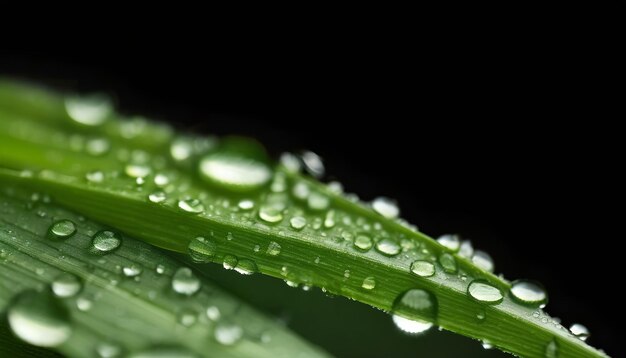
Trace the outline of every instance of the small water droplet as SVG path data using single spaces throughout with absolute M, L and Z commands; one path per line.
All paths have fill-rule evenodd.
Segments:
M 178 323 L 186 327 L 190 327 L 196 323 L 197 319 L 197 313 L 194 311 L 190 309 L 183 309 L 178 313 L 177 318 Z
M 145 165 L 137 164 L 128 164 L 125 168 L 125 172 L 129 177 L 134 178 L 144 178 L 150 174 L 151 172 L 151 168 Z
M 163 187 L 167 186 L 170 182 L 170 181 L 169 177 L 164 174 L 160 173 L 159 173 L 155 175 L 154 180 L 155 185 L 159 187 Z
M 434 275 L 435 271 L 435 267 L 431 262 L 424 260 L 415 260 L 411 265 L 411 272 L 421 277 L 429 277 Z
M 282 221 L 283 217 L 282 213 L 278 210 L 276 208 L 264 206 L 260 208 L 259 213 L 259 217 L 264 221 L 268 223 L 272 223 L 273 224 Z
M 85 312 L 90 310 L 93 306 L 93 301 L 90 299 L 86 297 L 78 297 L 76 300 L 76 305 L 78 309 L 79 310 Z
M 545 350 L 544 354 L 545 358 L 558 358 L 559 356 L 559 346 L 558 342 L 554 339 L 552 341 L 547 344 Z
M 215 340 L 220 344 L 229 346 L 234 344 L 238 342 L 243 336 L 243 330 L 240 326 L 233 323 L 227 322 L 221 322 L 216 325 L 214 333 Z
M 50 226 L 48 233 L 49 238 L 54 239 L 65 239 L 70 237 L 76 233 L 76 226 L 72 221 L 64 219 L 66 220 L 61 220 L 54 223 Z
M 108 342 L 102 342 L 104 343 L 99 343 L 96 347 L 96 354 L 97 352 L 99 358 L 113 358 L 120 357 L 122 353 L 122 349 L 119 345 Z
M 313 192 L 308 196 L 307 201 L 308 208 L 314 211 L 322 211 L 328 209 L 328 208 L 330 204 L 330 199 L 325 195 L 321 193 L 315 192 Z
M 485 340 L 483 340 L 482 343 L 482 347 L 487 350 L 492 349 L 493 347 L 493 346 L 489 341 Z
M 238 261 L 237 257 L 236 257 L 232 255 L 225 255 L 223 261 L 223 265 L 224 269 L 230 270 L 234 269 L 237 265 Z
M 88 140 L 86 144 L 85 149 L 87 153 L 93 156 L 100 156 L 106 154 L 110 149 L 110 142 L 105 138 L 94 138 L 89 140 Z
M 371 205 L 374 210 L 379 214 L 386 218 L 391 218 L 389 219 L 398 218 L 400 211 L 396 203 L 392 199 L 384 197 L 379 197 L 374 199 Z
M 323 162 L 320 156 L 315 153 L 311 151 L 306 151 L 302 153 L 301 158 L 304 165 L 305 169 L 308 173 L 314 177 L 319 178 L 325 174 L 325 168 Z
M 39 292 L 32 290 L 27 290 L 16 296 L 10 303 L 7 316 L 10 327 L 15 335 L 30 344 L 43 347 L 55 347 L 65 342 L 70 336 L 72 332 L 72 327 L 70 323 L 70 316 L 65 306 L 47 291 Z
M 471 282 L 468 287 L 468 293 L 471 297 L 480 302 L 488 304 L 497 304 L 501 302 L 503 298 L 502 292 L 497 288 L 493 286 L 484 280 L 478 279 Z
M 206 312 L 207 318 L 211 320 L 212 321 L 217 321 L 220 319 L 221 315 L 221 313 L 218 307 L 214 306 L 211 306 L 207 308 Z
M 86 173 L 85 177 L 87 181 L 91 182 L 92 183 L 102 183 L 104 180 L 104 173 L 101 171 L 95 170 L 97 171 L 93 171 Z
M 199 166 L 201 176 L 206 180 L 221 187 L 237 191 L 247 191 L 255 189 L 265 184 L 270 180 L 272 173 L 269 167 L 263 163 L 252 159 L 223 153 L 216 153 L 204 157 L 200 162 Z
M 532 281 L 526 280 L 518 280 L 513 282 L 510 292 L 513 299 L 519 303 L 531 306 L 537 307 L 542 304 L 546 302 L 547 296 L 545 289 L 538 283 Z
M 440 264 L 443 268 L 445 272 L 450 273 L 455 273 L 457 270 L 457 264 L 455 259 L 454 256 L 448 253 L 443 253 L 443 254 L 439 256 L 439 262 Z
M 239 273 L 243 275 L 251 275 L 257 272 L 258 268 L 255 262 L 251 260 L 245 259 L 240 259 L 242 260 L 238 260 L 238 262 L 234 270 Z
M 161 264 L 158 264 L 155 269 L 157 274 L 162 275 L 165 271 L 165 266 Z
M 329 210 L 326 214 L 324 221 L 324 227 L 327 228 L 331 228 L 335 226 L 335 211 L 333 210 Z
M 281 250 L 281 245 L 276 242 L 272 241 L 271 241 L 268 246 L 266 253 L 272 256 L 276 256 L 280 254 Z
M 437 240 L 438 243 L 451 250 L 454 252 L 458 251 L 460 247 L 461 242 L 459 237 L 458 235 L 450 234 L 444 234 L 446 235 L 441 235 Z
M 190 296 L 197 292 L 200 288 L 201 284 L 199 279 L 195 275 L 192 270 L 186 267 L 178 268 L 172 278 L 171 285 L 174 291 L 178 293 L 183 295 Z
M 583 325 L 578 323 L 575 323 L 571 325 L 569 329 L 572 334 L 583 341 L 586 341 L 590 334 L 589 330 Z
M 461 257 L 470 258 L 471 258 L 474 252 L 474 250 L 471 241 L 467 240 L 463 240 L 461 244 L 458 253 Z
M 306 225 L 306 220 L 304 217 L 300 216 L 295 216 L 290 219 L 290 223 L 291 227 L 297 230 L 299 230 L 303 229 Z
M 372 246 L 372 241 L 369 236 L 363 235 L 359 235 L 355 238 L 354 242 L 354 246 L 359 249 L 365 251 L 370 250 Z
M 479 321 L 483 321 L 486 317 L 486 312 L 482 309 L 476 313 L 476 317 Z
M 122 241 L 121 236 L 117 233 L 112 231 L 106 230 L 102 230 L 95 233 L 92 240 L 92 245 L 95 253 L 108 253 L 113 251 L 120 246 Z
M 493 272 L 494 268 L 494 264 L 492 259 L 490 255 L 485 252 L 480 250 L 476 250 L 473 255 L 472 257 L 472 261 L 474 264 L 480 268 L 490 272 Z
M 361 287 L 367 290 L 371 290 L 375 288 L 376 286 L 376 282 L 375 277 L 369 276 L 364 279 Z
M 304 200 L 306 200 L 310 194 L 310 188 L 307 184 L 302 182 L 299 182 L 294 185 L 292 192 L 293 196 L 297 199 Z
M 400 253 L 401 249 L 401 248 L 398 244 L 398 243 L 393 240 L 386 238 L 385 238 L 376 243 L 376 250 L 385 255 L 390 256 L 394 256 Z
M 207 239 L 203 237 L 197 237 L 190 241 L 188 248 L 188 252 L 191 258 L 194 262 L 201 263 L 205 263 L 210 262 L 215 255 L 217 251 L 217 244 L 212 241 Z
M 178 207 L 184 211 L 190 213 L 199 214 L 203 212 L 204 212 L 205 208 L 201 201 L 197 199 L 187 199 L 183 200 L 179 200 L 178 203 Z
M 296 173 L 300 172 L 301 168 L 301 162 L 298 157 L 297 157 L 291 153 L 286 152 L 281 154 L 280 158 L 280 162 L 283 167 L 289 172 L 292 173 Z
M 81 289 L 82 287 L 81 281 L 75 275 L 68 273 L 62 273 L 56 277 L 52 283 L 51 287 L 54 294 L 58 297 L 66 298 L 75 296 Z
M 240 201 L 239 200 L 238 206 L 240 209 L 245 211 L 250 210 L 254 208 L 254 202 L 251 200 L 245 199 Z
M 157 191 L 148 195 L 148 198 L 150 202 L 155 203 L 159 203 L 164 202 L 167 198 L 165 192 L 161 191 Z
M 187 159 L 192 155 L 193 151 L 193 145 L 192 141 L 188 138 L 180 137 L 171 142 L 170 149 L 170 154 L 172 158 L 176 161 L 183 161 Z
M 93 126 L 97 126 L 103 124 L 108 118 L 112 112 L 113 109 L 110 101 L 106 96 L 98 94 L 87 96 L 68 96 L 64 102 L 66 111 L 70 118 L 76 122 L 84 125 Z
M 127 266 L 124 266 L 122 270 L 124 276 L 129 277 L 134 277 L 139 275 L 142 273 L 143 269 L 139 264 L 134 263 Z

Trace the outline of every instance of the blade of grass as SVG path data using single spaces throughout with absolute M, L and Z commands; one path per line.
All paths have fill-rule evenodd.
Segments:
M 605 356 L 575 337 L 538 308 L 519 304 L 509 295 L 510 283 L 475 265 L 469 260 L 396 219 L 387 217 L 325 185 L 307 178 L 282 166 L 272 167 L 272 182 L 242 193 L 239 186 L 203 181 L 199 167 L 202 158 L 249 153 L 250 144 L 197 145 L 199 140 L 176 136 L 170 131 L 150 147 L 146 145 L 142 129 L 128 136 L 124 121 L 113 116 L 99 128 L 80 126 L 70 120 L 59 97 L 41 92 L 34 99 L 19 93 L 19 89 L 6 84 L 0 87 L 0 140 L 0 164 L 6 167 L 36 172 L 2 170 L 0 180 L 32 186 L 50 193 L 61 203 L 160 247 L 179 252 L 187 252 L 190 243 L 198 236 L 206 237 L 210 243 L 205 253 L 206 259 L 245 272 L 254 271 L 284 279 L 290 284 L 314 285 L 334 294 L 339 294 L 410 319 L 429 320 L 446 329 L 489 342 L 503 350 L 524 356 L 540 357 L 551 353 L 555 346 L 562 356 L 583 357 Z M 434 309 L 425 311 L 398 309 L 398 302 L 410 289 L 421 289 L 433 295 L 430 300 Z M 468 296 L 468 285 L 475 280 L 483 280 L 503 294 L 502 301 L 492 306 Z M 105 133 L 110 149 L 105 153 L 95 157 L 79 145 L 72 147 L 72 138 L 82 138 L 83 142 Z M 411 268 L 414 261 L 426 261 L 436 269 L 431 277 L 413 275 Z M 446 253 L 452 258 L 455 267 L 446 271 L 439 260 Z M 85 180 L 85 174 L 94 170 L 101 171 L 103 180 Z M 158 173 L 166 173 L 171 183 L 162 186 L 155 182 Z M 156 204 L 147 198 L 158 191 L 163 200 Z M 138 166 L 150 169 L 138 178 L 134 170 Z M 245 162 L 264 163 L 257 158 L 241 155 Z M 198 199 L 191 209 L 186 199 Z M 143 123 L 142 128 L 153 131 L 153 126 Z
M 104 254 L 94 254 L 92 236 L 105 228 L 47 202 L 47 198 L 36 193 L 31 194 L 5 187 L 0 194 L 0 311 L 7 311 L 16 318 L 21 298 L 27 297 L 31 300 L 50 299 L 70 314 L 68 320 L 58 321 L 52 327 L 46 320 L 49 307 L 45 307 L 43 314 L 32 307 L 22 308 L 22 320 L 10 320 L 14 332 L 20 332 L 20 326 L 27 327 L 26 336 L 39 341 L 43 336 L 33 337 L 38 327 L 27 323 L 38 322 L 49 327 L 47 334 L 66 324 L 72 330 L 69 337 L 54 344 L 54 349 L 71 356 L 107 356 L 105 347 L 130 356 L 149 349 L 164 350 L 166 346 L 180 353 L 185 352 L 193 356 L 245 357 L 292 357 L 294 350 L 308 357 L 325 357 L 326 355 L 218 288 L 202 276 L 196 278 L 201 286 L 193 295 L 180 294 L 173 289 L 173 277 L 181 265 L 155 248 L 126 236 L 117 250 Z M 76 233 L 67 238 L 53 240 L 49 231 L 51 226 L 60 220 L 70 220 L 76 228 Z M 22 349 L 20 345 L 2 345 L 8 355 L 15 356 Z M 58 285 L 62 276 L 78 279 L 63 286 Z M 232 345 L 224 344 L 224 339 L 232 339 Z M 76 292 L 67 291 L 68 287 L 76 287 Z M 231 336 L 217 340 L 219 334 Z

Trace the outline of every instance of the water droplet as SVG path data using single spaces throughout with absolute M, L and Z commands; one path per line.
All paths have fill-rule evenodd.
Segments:
M 434 275 L 435 271 L 435 267 L 431 262 L 424 260 L 415 260 L 411 265 L 411 272 L 419 276 L 424 277 L 429 277 Z
M 437 240 L 440 244 L 449 249 L 455 252 L 459 250 L 460 246 L 460 239 L 458 235 L 450 234 L 444 234 L 446 235 L 441 235 Z
M 376 282 L 375 277 L 369 276 L 364 279 L 361 287 L 367 290 L 371 290 L 375 288 L 376 286 Z
M 65 239 L 70 237 L 76 233 L 76 226 L 72 221 L 64 219 L 66 220 L 61 220 L 53 223 L 49 229 L 48 234 L 49 238 L 54 239 Z
M 76 300 L 76 305 L 79 310 L 85 312 L 85 311 L 89 311 L 92 307 L 94 302 L 90 299 L 86 297 L 78 297 Z
M 62 273 L 54 279 L 51 286 L 53 293 L 58 297 L 66 298 L 75 296 L 81 289 L 82 287 L 81 281 L 75 275 L 68 273 Z
M 24 341 L 33 345 L 44 347 L 55 347 L 65 342 L 70 336 L 72 332 L 72 327 L 70 323 L 70 317 L 66 307 L 48 292 L 37 292 L 32 290 L 28 290 L 21 293 L 14 298 L 9 306 L 7 315 L 9 324 L 14 334 Z
M 186 267 L 178 268 L 172 278 L 171 284 L 174 291 L 178 293 L 183 295 L 190 296 L 197 292 L 200 288 L 201 284 L 199 279 L 195 275 L 192 270 Z
M 326 196 L 323 194 L 316 192 L 312 192 L 308 197 L 307 202 L 308 208 L 314 211 L 320 211 L 325 210 L 329 207 L 330 203 L 330 199 Z
M 390 256 L 394 256 L 400 253 L 401 249 L 401 247 L 394 241 L 390 239 L 386 238 L 385 238 L 381 240 L 376 244 L 376 250 L 385 255 Z
M 221 315 L 221 313 L 218 307 L 214 306 L 211 306 L 207 308 L 206 312 L 207 318 L 211 320 L 212 321 L 217 321 L 220 319 Z
M 97 126 L 103 124 L 108 118 L 112 112 L 112 105 L 110 101 L 106 96 L 98 94 L 88 96 L 70 96 L 65 99 L 65 109 L 70 118 L 76 122 L 84 125 L 93 126 Z
M 99 343 L 96 347 L 96 354 L 97 352 L 99 358 L 115 358 L 121 356 L 122 352 L 122 348 L 118 345 L 112 343 L 104 342 L 103 343 Z
M 279 193 L 280 192 L 284 192 L 286 189 L 287 185 L 286 178 L 284 174 L 284 173 L 279 172 L 275 174 L 274 179 L 271 184 L 270 189 L 273 192 Z
M 545 350 L 544 354 L 545 358 L 558 358 L 559 356 L 559 345 L 557 341 L 553 339 L 552 341 L 547 344 Z
M 126 266 L 123 267 L 122 271 L 125 277 L 134 277 L 139 275 L 142 273 L 143 269 L 141 265 L 133 263 L 133 264 Z
M 128 164 L 125 168 L 125 172 L 129 177 L 134 178 L 143 178 L 147 176 L 151 173 L 151 168 L 145 165 L 135 164 Z
M 158 264 L 156 267 L 156 273 L 160 275 L 162 275 L 165 271 L 165 266 L 161 264 Z
M 292 192 L 293 196 L 297 199 L 304 200 L 306 200 L 310 194 L 310 187 L 306 184 L 302 182 L 299 182 L 294 185 Z
M 251 275 L 257 272 L 258 268 L 255 262 L 251 260 L 245 259 L 240 259 L 242 260 L 238 260 L 238 263 L 234 269 L 237 272 L 244 275 Z
M 232 255 L 225 255 L 223 261 L 223 265 L 224 269 L 230 270 L 234 269 L 237 265 L 238 261 L 237 257 L 236 257 Z
M 190 213 L 199 214 L 203 212 L 204 212 L 205 208 L 201 201 L 197 199 L 188 199 L 184 200 L 179 200 L 178 203 L 178 207 L 184 211 Z
M 243 330 L 240 326 L 233 323 L 225 322 L 221 322 L 216 325 L 214 333 L 215 340 L 219 343 L 223 345 L 232 345 L 238 342 L 243 336 Z
M 486 317 L 486 312 L 482 309 L 476 313 L 476 317 L 479 321 L 483 321 Z
M 489 254 L 485 252 L 480 250 L 476 250 L 473 255 L 472 258 L 472 262 L 477 266 L 480 268 L 490 272 L 493 272 L 494 268 L 494 264 L 492 259 Z
M 283 217 L 282 213 L 278 210 L 276 208 L 264 206 L 260 208 L 259 213 L 259 217 L 264 221 L 268 223 L 277 223 L 281 221 L 282 221 Z
M 323 176 L 325 172 L 325 168 L 322 159 L 315 153 L 310 151 L 306 151 L 302 153 L 301 158 L 304 165 L 306 171 L 311 175 L 317 178 Z
M 406 332 L 415 334 L 423 332 L 429 329 L 436 320 L 438 311 L 437 302 L 436 298 L 428 291 L 421 289 L 410 289 L 396 299 L 392 308 L 393 320 L 397 327 Z M 411 317 L 409 320 L 405 317 Z
M 281 245 L 276 242 L 272 241 L 271 241 L 268 246 L 266 253 L 272 256 L 276 256 L 280 254 L 281 250 Z
M 301 164 L 300 160 L 296 156 L 291 153 L 286 152 L 281 154 L 280 158 L 280 162 L 283 167 L 289 172 L 294 173 L 298 173 L 301 169 Z
M 489 341 L 485 340 L 483 340 L 482 343 L 482 347 L 487 350 L 492 349 L 493 347 L 493 346 Z
M 108 253 L 116 249 L 120 246 L 122 241 L 121 236 L 117 233 L 112 231 L 106 230 L 102 230 L 95 233 L 92 240 L 92 246 L 96 253 Z
M 335 218 L 334 220 L 335 215 L 335 211 L 333 210 L 329 210 L 326 214 L 324 222 L 324 227 L 327 228 L 331 228 L 335 226 Z
M 178 314 L 177 319 L 180 324 L 186 327 L 189 327 L 195 324 L 197 319 L 197 315 L 196 312 L 190 309 L 182 309 Z
M 519 303 L 531 306 L 537 307 L 542 304 L 546 302 L 547 296 L 545 289 L 538 283 L 532 281 L 526 280 L 518 280 L 513 282 L 510 292 L 513 299 Z
M 246 210 L 244 211 L 251 210 L 253 207 L 254 209 L 254 203 L 252 200 L 248 200 L 247 199 L 239 201 L 238 206 L 241 210 Z
M 164 174 L 160 173 L 155 175 L 154 180 L 155 185 L 159 187 L 163 187 L 167 186 L 170 182 L 170 179 Z
M 110 145 L 109 141 L 105 138 L 94 138 L 87 141 L 85 149 L 87 153 L 93 156 L 100 156 L 106 154 L 110 149 Z
M 193 149 L 192 141 L 188 138 L 181 137 L 175 139 L 170 146 L 170 154 L 172 158 L 176 161 L 183 161 L 187 159 L 192 155 Z
M 590 334 L 589 330 L 583 325 L 578 323 L 575 323 L 571 325 L 569 329 L 573 335 L 582 340 L 582 341 L 586 341 Z
M 460 248 L 458 253 L 461 257 L 470 258 L 471 258 L 474 252 L 474 250 L 471 241 L 467 240 L 465 240 L 461 242 Z
M 384 197 L 379 197 L 374 199 L 371 205 L 374 210 L 379 214 L 386 218 L 391 218 L 389 219 L 398 218 L 400 211 L 396 203 L 392 199 Z
M 102 183 L 104 180 L 104 173 L 100 171 L 90 171 L 92 172 L 88 172 L 85 176 L 86 180 L 92 183 Z
M 197 237 L 190 241 L 188 248 L 188 252 L 191 258 L 194 262 L 201 263 L 205 263 L 210 262 L 215 255 L 217 251 L 217 244 L 212 241 L 207 239 L 203 237 Z
M 199 164 L 201 176 L 208 181 L 218 186 L 237 191 L 247 191 L 255 189 L 267 183 L 271 177 L 272 173 L 269 167 L 263 163 L 248 158 L 222 153 L 217 153 L 204 157 Z
M 290 219 L 290 223 L 291 227 L 297 230 L 300 230 L 305 227 L 306 223 L 306 219 L 304 217 L 300 216 L 295 216 Z
M 396 315 L 392 315 L 392 319 L 397 328 L 406 333 L 412 335 L 417 335 L 425 332 L 429 330 L 433 325 L 433 324 L 429 322 L 416 320 L 412 320 Z
M 439 262 L 440 264 L 443 268 L 445 272 L 450 273 L 455 273 L 457 270 L 457 266 L 456 261 L 453 255 L 448 253 L 443 253 L 443 254 L 439 256 Z
M 468 287 L 468 294 L 474 299 L 483 303 L 490 304 L 497 304 L 501 302 L 503 298 L 501 291 L 497 288 L 493 286 L 486 281 L 478 279 L 471 282 Z
M 355 238 L 354 245 L 355 247 L 361 250 L 366 251 L 372 248 L 372 241 L 369 236 L 363 235 L 359 235 Z
M 157 191 L 148 195 L 148 198 L 150 202 L 155 203 L 159 203 L 164 202 L 167 198 L 165 192 L 161 191 Z

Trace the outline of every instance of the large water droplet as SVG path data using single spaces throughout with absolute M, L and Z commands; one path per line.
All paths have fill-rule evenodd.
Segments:
M 238 206 L 240 209 L 245 211 L 250 210 L 253 208 L 254 208 L 254 203 L 253 201 L 248 199 L 244 199 L 244 200 L 239 201 Z
M 143 270 L 142 266 L 139 264 L 133 263 L 131 264 L 123 267 L 122 270 L 124 276 L 129 277 L 133 277 L 137 276 L 141 274 Z
M 204 212 L 205 208 L 201 201 L 197 199 L 187 199 L 183 200 L 179 200 L 178 203 L 178 207 L 184 211 L 190 213 L 199 214 L 203 212 Z
M 437 301 L 434 295 L 427 291 L 422 289 L 410 289 L 396 299 L 392 309 L 394 323 L 402 330 L 408 333 L 420 333 L 425 331 L 429 328 L 436 322 L 438 311 Z
M 433 323 L 424 321 L 414 320 L 409 319 L 396 315 L 392 315 L 392 319 L 397 328 L 406 333 L 412 335 L 417 335 L 425 332 L 429 330 L 433 325 Z
M 205 263 L 210 262 L 215 255 L 217 251 L 217 244 L 212 241 L 207 239 L 203 237 L 197 237 L 190 241 L 188 248 L 188 252 L 191 258 L 194 262 L 201 263 Z
M 106 96 L 100 95 L 92 95 L 83 97 L 73 96 L 67 97 L 65 100 L 65 107 L 68 114 L 71 119 L 78 123 L 90 126 L 95 126 L 103 124 L 108 118 L 112 111 L 112 105 L 110 101 Z
M 224 269 L 230 270 L 234 269 L 237 265 L 238 261 L 238 259 L 236 256 L 232 255 L 225 255 L 223 261 L 223 265 Z
M 441 235 L 437 240 L 440 244 L 451 250 L 455 252 L 459 250 L 461 244 L 460 239 L 458 235 L 450 234 L 444 234 L 446 235 Z
M 264 221 L 268 223 L 272 223 L 273 224 L 282 221 L 283 217 L 282 213 L 277 209 L 273 207 L 269 207 L 265 206 L 260 208 L 259 213 L 259 217 Z
M 247 158 L 223 153 L 217 153 L 208 156 L 202 159 L 199 164 L 201 177 L 212 183 L 228 189 L 239 191 L 246 191 L 255 189 L 267 183 L 272 175 L 270 168 L 264 163 Z
M 280 158 L 280 162 L 281 164 L 288 172 L 295 173 L 299 172 L 301 169 L 301 161 L 296 156 L 291 153 L 286 152 L 281 154 Z
M 68 273 L 62 273 L 54 279 L 51 285 L 52 290 L 56 296 L 64 298 L 69 297 L 73 297 L 81 290 L 82 286 L 81 282 L 78 277 L 72 274 Z
M 392 199 L 384 197 L 379 197 L 374 199 L 371 205 L 374 210 L 379 214 L 386 218 L 392 218 L 390 219 L 397 218 L 399 215 L 400 211 L 396 203 Z
M 330 204 L 330 199 L 325 195 L 317 192 L 313 192 L 308 196 L 307 201 L 308 208 L 314 211 L 320 211 L 328 209 L 328 208 Z
M 435 267 L 431 262 L 424 260 L 416 260 L 418 261 L 414 261 L 411 265 L 411 272 L 419 276 L 424 277 L 429 277 L 434 275 L 435 271 Z
M 450 273 L 455 273 L 457 270 L 457 265 L 454 256 L 449 253 L 444 253 L 439 256 L 439 262 L 440 264 L 443 268 L 445 272 Z
M 170 146 L 170 154 L 175 161 L 183 161 L 187 159 L 192 155 L 193 151 L 193 143 L 189 138 L 181 137 L 175 139 Z
M 102 183 L 104 180 L 104 173 L 101 171 L 95 170 L 97 171 L 93 171 L 86 173 L 85 177 L 87 180 L 88 181 L 92 183 Z
M 134 178 L 144 178 L 150 174 L 152 169 L 148 166 L 139 164 L 128 164 L 125 168 L 125 172 L 129 177 Z
M 195 275 L 192 270 L 186 267 L 178 268 L 172 278 L 171 284 L 174 291 L 178 293 L 183 295 L 190 296 L 197 292 L 200 288 L 201 284 L 199 279 Z
M 361 250 L 366 251 L 371 249 L 372 245 L 372 241 L 369 236 L 363 235 L 359 235 L 355 238 L 354 245 L 355 247 Z
M 554 339 L 552 341 L 547 344 L 544 353 L 545 358 L 558 358 L 559 356 L 559 346 L 558 342 Z
M 225 345 L 232 345 L 238 342 L 243 336 L 243 331 L 242 327 L 236 324 L 228 322 L 221 322 L 216 325 L 214 333 L 215 340 L 219 343 Z
M 148 195 L 148 198 L 150 202 L 155 203 L 160 203 L 164 202 L 167 198 L 165 192 L 161 191 L 157 191 Z
M 281 245 L 276 242 L 272 241 L 271 241 L 268 246 L 266 253 L 272 256 L 276 256 L 280 254 L 281 250 Z
M 545 289 L 538 283 L 532 281 L 526 280 L 518 280 L 513 282 L 510 292 L 513 299 L 518 302 L 526 305 L 539 307 L 539 306 L 547 301 L 547 295 Z
M 170 182 L 170 181 L 169 177 L 164 174 L 160 173 L 159 173 L 155 175 L 154 180 L 155 185 L 162 188 L 163 187 L 167 186 Z
M 72 333 L 72 327 L 70 321 L 70 316 L 65 306 L 48 292 L 38 292 L 31 290 L 27 290 L 15 297 L 9 306 L 7 315 L 9 324 L 12 330 L 16 336 L 30 344 L 43 347 L 54 347 L 63 343 L 69 338 Z
M 401 248 L 398 244 L 398 243 L 393 240 L 387 238 L 380 240 L 376 245 L 376 250 L 385 255 L 390 256 L 394 256 L 400 253 L 401 249 Z
M 310 194 L 311 192 L 310 188 L 307 184 L 302 182 L 298 182 L 293 186 L 292 193 L 295 198 L 302 200 L 306 200 Z
M 474 264 L 480 268 L 490 272 L 493 272 L 494 268 L 494 264 L 492 259 L 490 255 L 485 252 L 480 250 L 476 250 L 473 255 L 472 257 L 472 261 Z
M 49 238 L 54 239 L 64 239 L 68 238 L 76 233 L 76 225 L 72 221 L 68 220 L 61 220 L 52 224 L 49 229 L 48 234 Z
M 211 320 L 212 321 L 217 321 L 220 319 L 221 315 L 221 313 L 218 307 L 214 306 L 211 306 L 207 308 L 206 312 L 207 318 Z
M 493 286 L 484 280 L 478 279 L 471 282 L 468 287 L 468 294 L 474 299 L 483 303 L 490 304 L 496 304 L 501 302 L 503 298 L 502 292 L 497 288 Z
M 113 251 L 118 248 L 121 244 L 122 238 L 118 233 L 112 231 L 106 230 L 101 230 L 94 234 L 92 241 L 94 252 L 99 253 L 108 253 Z
M 461 256 L 467 258 L 471 258 L 474 252 L 474 250 L 471 241 L 467 240 L 463 240 L 461 244 L 458 253 Z
M 97 352 L 99 358 L 115 358 L 121 356 L 122 352 L 122 348 L 118 345 L 113 343 L 105 342 L 101 343 L 99 343 L 96 347 L 96 354 Z
M 299 230 L 303 229 L 306 225 L 306 220 L 304 217 L 300 216 L 295 216 L 290 219 L 290 223 L 291 227 L 297 230 Z
M 251 275 L 257 272 L 258 268 L 255 262 L 251 260 L 245 259 L 240 259 L 242 260 L 238 260 L 238 262 L 234 270 L 239 273 L 245 275 Z
M 367 290 L 371 290 L 375 288 L 376 286 L 376 282 L 375 277 L 369 276 L 364 279 L 361 287 Z
M 323 176 L 325 172 L 325 168 L 322 159 L 315 153 L 310 151 L 306 151 L 302 153 L 301 158 L 304 165 L 306 171 L 311 175 L 317 178 Z
M 575 323 L 571 325 L 569 329 L 572 334 L 583 341 L 586 341 L 590 334 L 589 330 L 583 325 L 578 323 Z

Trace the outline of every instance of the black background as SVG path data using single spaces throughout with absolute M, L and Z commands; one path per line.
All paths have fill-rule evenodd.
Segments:
M 32 50 L 1 54 L 0 73 L 41 82 L 60 89 L 78 91 L 105 91 L 115 96 L 121 112 L 141 114 L 169 122 L 182 129 L 217 134 L 245 134 L 259 139 L 275 157 L 283 151 L 312 150 L 324 157 L 329 178 L 336 178 L 366 201 L 382 194 L 398 200 L 403 216 L 431 235 L 453 232 L 472 239 L 475 246 L 493 255 L 497 270 L 510 279 L 529 278 L 540 280 L 550 292 L 549 314 L 562 318 L 564 326 L 578 321 L 591 329 L 590 343 L 616 356 L 623 296 L 613 290 L 623 284 L 621 262 L 623 233 L 617 173 L 624 160 L 619 157 L 617 132 L 604 122 L 616 118 L 608 108 L 614 97 L 604 84 L 604 74 L 598 64 L 554 50 L 492 52 L 487 50 L 436 52 L 423 56 L 411 55 L 412 51 L 366 48 L 356 52 L 336 48 L 326 51 L 303 48 L 296 52 L 288 46 L 280 49 L 250 48 L 207 52 L 165 48 L 133 52 L 112 49 L 93 53 L 50 53 Z

